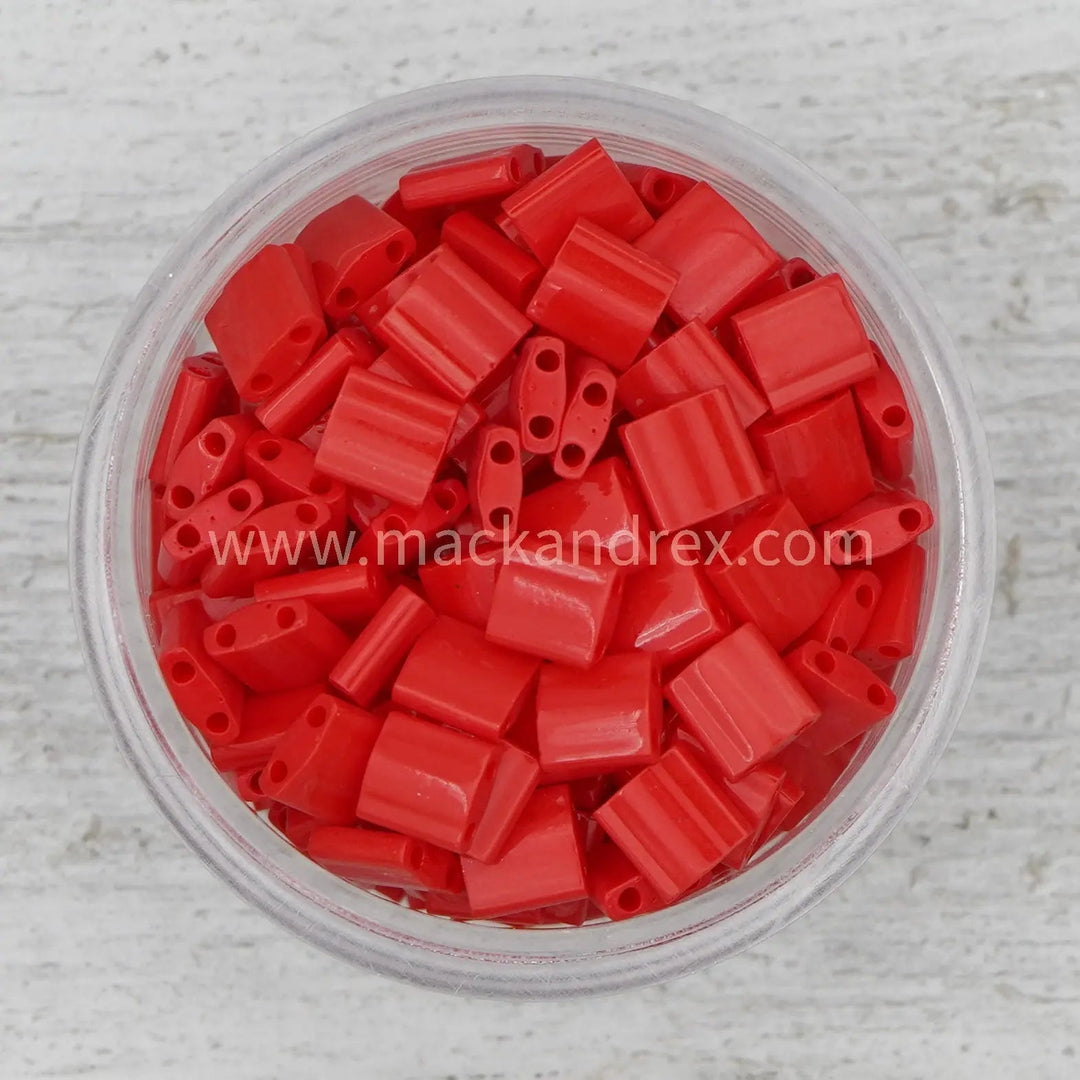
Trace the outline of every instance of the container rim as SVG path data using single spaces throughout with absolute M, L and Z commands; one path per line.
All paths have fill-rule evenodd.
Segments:
M 375 971 L 438 989 L 501 997 L 554 998 L 644 985 L 676 976 L 737 953 L 793 921 L 846 879 L 885 838 L 918 793 L 945 748 L 972 684 L 986 632 L 993 589 L 994 511 L 989 455 L 960 359 L 928 298 L 874 227 L 821 177 L 767 140 L 704 108 L 646 90 L 579 78 L 529 76 L 480 79 L 428 87 L 364 106 L 308 134 L 273 155 L 228 189 L 172 248 L 139 293 L 110 348 L 88 408 L 75 464 L 70 517 L 71 587 L 79 636 L 97 699 L 112 722 L 119 747 L 165 815 L 206 863 L 251 902 L 310 942 Z M 929 478 L 943 511 L 939 518 L 932 601 L 895 724 L 857 762 L 839 795 L 786 843 L 726 885 L 661 912 L 615 924 L 535 931 L 456 923 L 399 907 L 342 883 L 297 853 L 235 798 L 185 731 L 157 669 L 141 612 L 133 545 L 139 431 L 146 426 L 149 372 L 190 341 L 191 303 L 208 261 L 233 264 L 263 236 L 252 214 L 301 189 L 304 176 L 339 167 L 349 150 L 368 145 L 375 156 L 396 151 L 421 135 L 460 132 L 508 123 L 621 132 L 729 175 L 747 200 L 778 208 L 806 229 L 806 243 L 844 267 L 867 314 L 903 357 L 900 374 L 923 415 Z

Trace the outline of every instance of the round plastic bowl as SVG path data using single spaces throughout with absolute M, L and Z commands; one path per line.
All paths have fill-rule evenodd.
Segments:
M 961 364 L 931 304 L 883 239 L 853 207 L 808 169 L 760 137 L 708 111 L 653 93 L 597 82 L 549 78 L 513 78 L 443 85 L 366 106 L 287 147 L 227 191 L 175 246 L 141 292 L 110 350 L 89 409 L 75 473 L 72 515 L 73 594 L 82 642 L 96 690 L 125 755 L 165 814 L 203 859 L 252 903 L 308 940 L 359 965 L 427 986 L 494 996 L 545 998 L 610 991 L 664 980 L 737 953 L 786 925 L 844 880 L 889 833 L 932 771 L 955 725 L 976 670 L 992 595 L 993 511 L 989 460 Z M 916 421 L 916 485 L 935 510 L 938 524 L 925 538 L 929 559 L 918 652 L 898 671 L 899 706 L 887 725 L 859 751 L 828 804 L 783 843 L 733 880 L 662 911 L 613 924 L 529 930 L 451 921 L 410 910 L 340 881 L 293 849 L 226 786 L 176 711 L 158 669 L 142 613 L 149 575 L 146 469 L 180 357 L 202 347 L 201 321 L 224 279 L 262 244 L 291 239 L 305 220 L 352 192 L 384 199 L 403 171 L 421 162 L 524 140 L 561 154 L 594 134 L 616 158 L 651 163 L 704 178 L 740 207 L 784 255 L 803 255 L 821 271 L 842 269 L 869 330 L 902 378 Z

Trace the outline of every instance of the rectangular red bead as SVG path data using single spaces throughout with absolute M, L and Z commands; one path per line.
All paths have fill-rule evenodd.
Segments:
M 539 262 L 500 232 L 468 211 L 451 214 L 442 225 L 442 241 L 517 309 L 525 307 L 543 273 L 543 269 Z
M 428 843 L 393 832 L 361 827 L 322 826 L 312 831 L 307 848 L 308 857 L 326 869 L 351 883 L 367 887 L 384 887 L 413 888 L 453 894 L 461 889 L 460 865 L 453 854 Z
M 882 592 L 866 631 L 854 652 L 855 657 L 874 669 L 889 667 L 904 657 L 912 655 L 915 650 L 926 568 L 926 551 L 915 544 L 910 544 L 891 555 L 875 561 L 874 570 L 882 584 Z
M 332 409 L 323 439 L 315 458 L 318 471 L 408 506 L 418 506 L 427 494 L 444 455 L 457 418 L 458 406 L 431 394 L 377 377 L 355 367 L 348 373 L 339 396 Z
M 628 368 L 640 352 L 678 282 L 678 275 L 669 267 L 588 220 L 582 219 L 573 226 L 536 290 L 526 312 L 539 325 L 622 372 Z
M 398 188 L 402 206 L 411 211 L 506 195 L 514 191 L 543 171 L 545 162 L 543 152 L 530 144 L 519 144 L 511 146 L 441 160 L 409 170 L 400 178 Z
M 390 586 L 385 575 L 374 565 L 347 564 L 327 566 L 257 582 L 254 588 L 254 599 L 259 600 L 276 600 L 303 599 L 336 623 L 347 629 L 357 629 L 375 615 L 390 594 Z
M 532 796 L 540 776 L 540 767 L 535 758 L 510 743 L 504 743 L 489 797 L 464 854 L 480 862 L 494 862 L 501 856 L 512 830 Z
M 879 348 L 871 341 L 871 347 L 877 362 L 875 373 L 868 378 L 855 384 L 853 390 L 864 436 L 874 464 L 884 480 L 895 484 L 900 483 L 910 475 L 913 459 L 914 424 L 900 381 L 886 362 Z

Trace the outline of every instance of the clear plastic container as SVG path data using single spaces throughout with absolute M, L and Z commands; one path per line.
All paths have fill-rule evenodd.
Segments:
M 359 109 L 287 147 L 229 189 L 180 240 L 142 290 L 110 350 L 88 411 L 75 473 L 71 521 L 72 586 L 80 635 L 98 698 L 113 722 L 119 746 L 162 810 L 205 862 L 261 910 L 310 941 L 361 966 L 427 986 L 493 996 L 546 998 L 609 991 L 661 981 L 735 954 L 785 926 L 836 887 L 882 842 L 930 775 L 956 723 L 977 667 L 993 592 L 993 484 L 987 452 L 962 366 L 930 302 L 880 235 L 850 204 L 808 169 L 763 139 L 712 113 L 668 97 L 606 83 L 554 78 L 511 78 L 445 85 L 397 97 Z M 291 239 L 309 217 L 353 192 L 378 200 L 390 194 L 401 171 L 426 161 L 518 141 L 534 142 L 552 154 L 563 153 L 595 134 L 616 158 L 658 165 L 706 179 L 737 204 L 784 255 L 803 255 L 822 272 L 841 268 L 868 328 L 903 380 L 916 422 L 916 486 L 935 509 L 938 524 L 925 538 L 929 561 L 918 653 L 898 670 L 899 708 L 857 755 L 828 803 L 783 843 L 727 883 L 656 913 L 613 924 L 526 930 L 451 921 L 407 909 L 342 882 L 305 858 L 241 802 L 217 773 L 175 709 L 158 669 L 142 612 L 149 576 L 146 470 L 180 358 L 202 346 L 201 320 L 224 278 L 261 245 Z

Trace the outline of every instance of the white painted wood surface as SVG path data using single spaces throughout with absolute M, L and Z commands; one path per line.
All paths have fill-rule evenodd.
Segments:
M 0 1077 L 195 1077 L 543 1078 L 547 1080 L 996 1077 L 1080 1075 L 1080 831 L 1078 827 L 1080 546 L 1080 274 L 1080 8 L 1074 0 L 894 0 L 886 5 L 847 0 L 432 2 L 8 0 L 0 6 L 0 447 Z M 795 926 L 738 960 L 666 987 L 585 1003 L 517 1005 L 450 999 L 363 975 L 289 938 L 211 877 L 166 826 L 120 761 L 82 671 L 68 608 L 65 523 L 69 473 L 82 411 L 110 336 L 141 282 L 190 219 L 237 176 L 288 139 L 368 100 L 439 80 L 516 72 L 570 73 L 623 80 L 690 98 L 758 129 L 816 167 L 879 224 L 934 296 L 967 358 L 992 444 L 999 501 L 1002 569 L 991 637 L 973 700 L 944 762 L 902 826 L 852 881 Z

